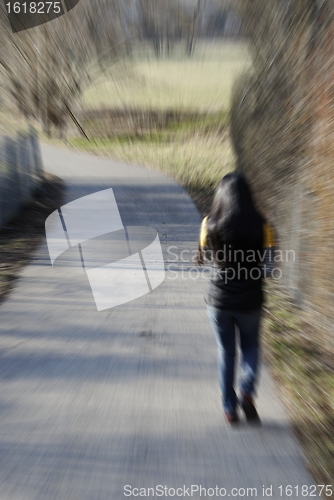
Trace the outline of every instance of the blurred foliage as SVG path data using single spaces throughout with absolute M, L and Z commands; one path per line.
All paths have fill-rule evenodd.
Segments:
M 329 0 L 252 0 L 236 0 L 250 44 L 253 62 L 252 69 L 240 77 L 234 89 L 231 116 L 231 134 L 237 165 L 245 174 L 252 185 L 259 207 L 276 226 L 281 250 L 295 250 L 295 261 L 282 263 L 284 294 L 269 288 L 269 304 L 266 325 L 272 360 L 278 377 L 283 381 L 295 427 L 307 452 L 312 471 L 319 482 L 331 483 L 334 479 L 333 431 L 334 413 L 333 403 L 334 299 L 334 258 L 333 221 L 334 173 L 333 169 L 334 145 L 334 51 L 334 3 Z
M 254 163 L 265 165 L 265 172 L 279 178 L 291 173 L 297 168 L 296 160 L 302 155 L 308 140 L 313 118 L 312 105 L 308 87 L 310 66 L 312 65 L 312 47 L 314 40 L 314 18 L 315 14 L 312 2 L 270 0 L 264 3 L 258 0 L 250 2 L 238 0 L 239 8 L 243 18 L 250 45 L 253 61 L 252 71 L 244 75 L 235 87 L 232 109 L 232 139 L 241 167 L 247 164 L 247 168 L 255 168 Z
M 270 0 L 264 4 L 260 1 L 246 2 L 239 0 L 239 7 L 245 21 L 245 29 L 250 39 L 250 46 L 253 57 L 253 68 L 239 79 L 234 90 L 231 117 L 231 135 L 238 167 L 244 171 L 253 186 L 259 206 L 276 226 L 281 247 L 285 250 L 294 249 L 297 261 L 283 264 L 284 281 L 295 300 L 323 316 L 316 322 L 326 324 L 327 334 L 324 327 L 319 338 L 324 336 L 327 347 L 333 350 L 334 336 L 327 324 L 333 324 L 333 284 L 334 274 L 327 264 L 333 260 L 334 244 L 330 235 L 333 216 L 334 177 L 330 162 L 333 156 L 334 114 L 332 103 L 334 92 L 334 61 L 332 56 L 334 47 L 334 4 L 327 1 L 284 1 Z
M 45 219 L 64 202 L 65 188 L 63 181 L 57 177 L 45 174 L 43 181 L 35 191 L 29 201 L 24 204 L 21 208 L 6 224 L 0 231 L 0 302 L 4 299 L 14 286 L 16 281 L 23 266 L 27 264 L 31 256 L 36 250 L 42 239 L 45 234 Z
M 65 15 L 39 26 L 13 34 L 6 13 L 4 1 L 0 5 L 0 38 L 2 49 L 0 60 L 0 87 L 2 91 L 1 101 L 3 105 L 7 105 L 10 113 L 10 105 L 14 102 L 22 115 L 30 119 L 36 119 L 42 123 L 45 130 L 49 135 L 55 130 L 65 137 L 67 124 L 70 119 L 84 135 L 85 133 L 77 117 L 77 100 L 87 86 L 111 66 L 111 61 L 115 61 L 125 54 L 129 57 L 140 40 L 145 40 L 151 44 L 157 57 L 169 53 L 177 41 L 184 40 L 188 55 L 192 55 L 199 36 L 208 35 L 213 15 L 219 11 L 223 27 L 220 34 L 232 32 L 237 24 L 233 17 L 229 0 L 171 0 L 167 3 L 163 0 L 81 0 L 77 6 Z M 119 68 L 113 68 L 112 77 Z
M 264 320 L 265 332 L 265 340 L 267 360 L 272 367 L 275 375 L 284 388 L 284 399 L 286 400 L 295 433 L 297 434 L 308 457 L 309 467 L 319 484 L 333 484 L 334 474 L 334 452 L 333 441 L 334 421 L 333 417 L 334 407 L 334 382 L 333 361 L 323 350 L 315 339 L 311 340 L 307 333 L 310 325 L 304 322 L 301 313 L 287 294 L 285 290 L 276 283 L 267 283 L 266 292 L 267 301 Z
M 122 14 L 119 2 L 115 0 L 82 0 L 78 6 L 67 14 L 49 23 L 18 33 L 12 33 L 5 11 L 4 2 L 0 7 L 0 36 L 1 41 L 0 72 L 4 103 L 15 102 L 21 113 L 29 119 L 35 118 L 41 121 L 46 132 L 50 134 L 52 125 L 64 133 L 68 116 L 76 121 L 73 106 L 76 98 L 106 63 L 117 56 L 122 47 L 121 40 L 125 38 L 120 21 Z

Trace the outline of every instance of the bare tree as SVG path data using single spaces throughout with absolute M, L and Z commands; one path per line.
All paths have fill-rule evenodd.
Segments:
M 200 16 L 203 6 L 206 2 L 206 0 L 197 0 L 191 16 L 191 20 L 189 24 L 189 27 L 187 35 L 186 49 L 187 55 L 191 56 L 193 54 L 195 42 L 198 36 L 199 30 Z
M 172 44 L 176 38 L 181 37 L 181 30 L 180 21 L 182 17 L 180 14 L 182 7 L 179 0 L 170 0 L 167 2 L 164 0 L 138 0 L 138 17 L 139 31 L 142 37 L 151 41 L 153 45 L 155 54 L 158 57 L 164 53 L 169 54 Z
M 74 10 L 56 20 L 35 28 L 17 33 L 12 33 L 2 3 L 0 14 L 0 36 L 2 48 L 0 59 L 0 69 L 7 92 L 15 101 L 19 109 L 25 116 L 40 119 L 46 132 L 51 134 L 51 125 L 55 126 L 63 134 L 69 116 L 81 128 L 75 117 L 74 106 L 77 98 L 107 62 L 117 57 L 124 46 L 126 38 L 121 20 L 124 6 L 117 0 L 82 0 Z
M 231 11 L 231 4 L 230 0 L 168 0 L 137 0 L 138 10 L 138 21 L 139 31 L 144 39 L 148 39 L 152 42 L 155 53 L 158 57 L 164 53 L 168 54 L 173 43 L 177 40 L 184 39 L 186 44 L 186 53 L 190 56 L 192 55 L 199 36 L 210 36 L 210 21 L 218 13 L 222 19 L 225 12 Z

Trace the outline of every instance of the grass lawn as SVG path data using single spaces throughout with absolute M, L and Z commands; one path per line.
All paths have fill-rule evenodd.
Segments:
M 157 59 L 150 50 L 138 50 L 131 60 L 116 64 L 96 81 L 86 92 L 83 97 L 83 105 L 90 107 L 127 107 L 160 109 L 173 108 L 212 112 L 228 108 L 232 89 L 235 78 L 249 63 L 249 59 L 246 46 L 240 43 L 236 44 L 229 42 L 202 42 L 198 46 L 192 58 L 187 58 L 184 53 L 184 47 L 180 45 L 176 47 L 170 58 Z

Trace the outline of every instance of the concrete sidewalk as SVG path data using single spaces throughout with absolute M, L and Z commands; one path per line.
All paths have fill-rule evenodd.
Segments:
M 181 263 L 172 263 L 173 257 L 166 249 L 172 245 L 179 256 L 182 250 L 192 251 L 196 248 L 200 216 L 185 191 L 168 178 L 145 169 L 64 150 L 43 146 L 44 168 L 64 179 L 68 187 L 66 202 L 103 189 L 113 188 L 124 225 L 150 226 L 158 230 L 168 271 L 165 282 L 154 292 L 123 306 L 98 313 L 85 274 L 72 276 L 69 270 L 55 271 L 50 265 L 46 243 L 42 244 L 31 263 L 24 269 L 15 289 L 0 310 L 1 331 L 0 392 L 0 500 L 117 500 L 131 496 L 132 488 L 153 488 L 159 485 L 175 488 L 198 486 L 205 488 L 226 488 L 226 496 L 245 499 L 242 489 L 238 495 L 232 488 L 256 488 L 251 498 L 264 498 L 263 487 L 273 486 L 272 498 L 290 498 L 283 493 L 285 485 L 299 486 L 313 483 L 305 469 L 302 455 L 289 429 L 286 413 L 275 395 L 276 391 L 267 372 L 263 370 L 258 405 L 263 422 L 262 429 L 252 429 L 244 423 L 235 431 L 227 426 L 222 415 L 216 365 L 216 344 L 206 316 L 203 298 L 205 279 L 192 280 L 188 267 L 181 272 Z M 197 492 L 194 488 L 192 498 L 220 498 L 218 491 Z M 151 490 L 145 492 L 152 498 L 167 498 L 158 490 L 154 496 Z M 186 489 L 181 498 L 189 497 Z

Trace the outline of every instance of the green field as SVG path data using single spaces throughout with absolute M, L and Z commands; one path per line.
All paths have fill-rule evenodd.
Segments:
M 124 62 L 115 64 L 86 91 L 83 97 L 84 106 L 95 107 L 126 107 L 164 109 L 168 108 L 189 109 L 193 111 L 216 111 L 228 108 L 233 84 L 236 77 L 249 63 L 249 58 L 246 45 L 240 43 L 236 44 L 221 41 L 214 43 L 200 43 L 197 48 L 192 58 L 186 57 L 183 46 L 177 46 L 170 58 L 156 59 L 150 50 L 138 50 L 133 59 L 129 59 Z

